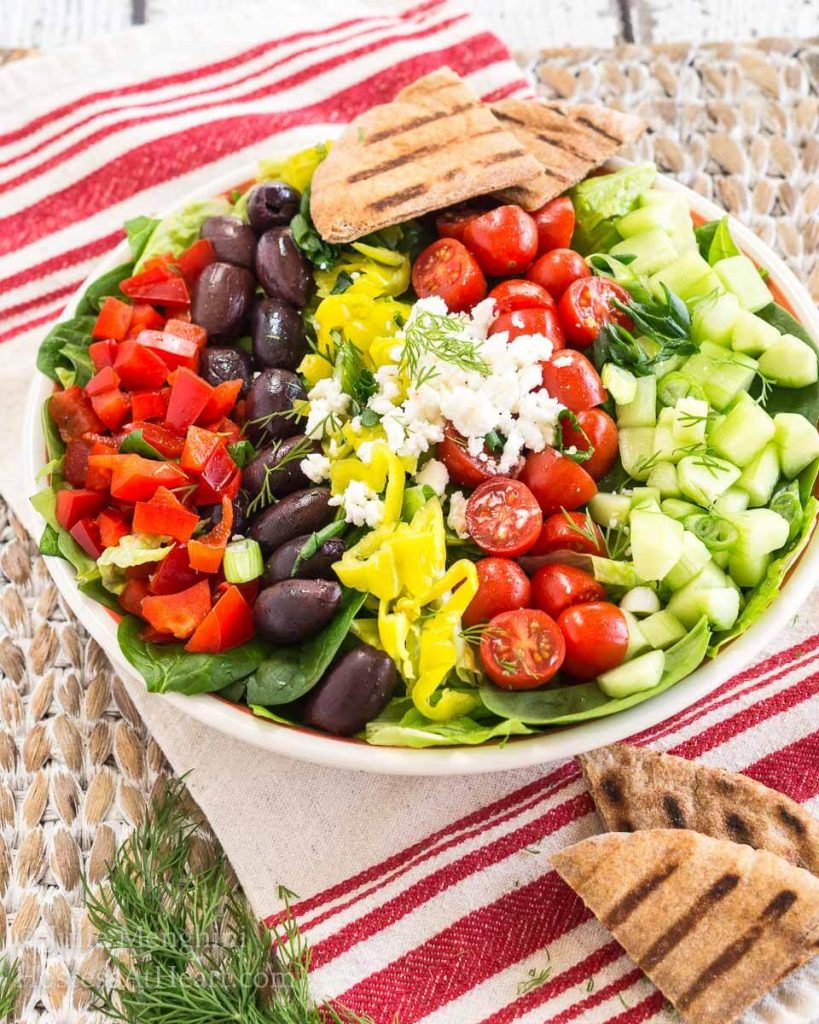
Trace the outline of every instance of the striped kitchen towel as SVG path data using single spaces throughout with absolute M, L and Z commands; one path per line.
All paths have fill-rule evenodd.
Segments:
M 193 771 L 189 781 L 259 915 L 277 914 L 276 886 L 282 883 L 299 894 L 294 908 L 313 950 L 314 991 L 372 1014 L 377 1024 L 506 1024 L 671 1022 L 660 996 L 549 867 L 549 853 L 600 828 L 574 763 L 563 762 L 523 771 L 460 779 L 400 778 L 345 773 L 292 761 L 240 745 L 129 683 L 129 691 L 176 771 Z M 446 0 L 392 7 L 389 16 L 349 2 L 340 14 L 332 0 L 287 5 L 287 26 L 280 27 L 269 3 L 232 8 L 229 17 L 152 25 L 0 69 L 0 340 L 3 345 L 3 401 L 0 413 L 0 490 L 21 518 L 27 518 L 19 464 L 23 407 L 37 342 L 97 259 L 121 239 L 124 219 L 157 210 L 240 163 L 314 142 L 421 74 L 448 63 L 486 98 L 497 99 L 527 87 L 501 42 Z M 637 739 L 749 774 L 805 802 L 819 798 L 819 614 L 809 608 L 764 659 L 688 711 Z M 750 1016 L 748 1021 L 807 1022 L 819 1016 L 817 973 L 809 964 Z

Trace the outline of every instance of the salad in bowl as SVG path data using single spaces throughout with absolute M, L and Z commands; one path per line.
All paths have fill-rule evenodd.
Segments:
M 329 143 L 259 165 L 256 179 L 184 206 L 159 221 L 143 216 L 127 223 L 129 258 L 98 277 L 42 343 L 37 366 L 54 384 L 41 409 L 47 455 L 33 504 L 45 521 L 40 550 L 74 566 L 76 587 L 115 616 L 120 653 L 153 691 L 216 696 L 267 723 L 383 747 L 496 746 L 624 712 L 673 688 L 762 618 L 811 537 L 817 509 L 819 386 L 816 343 L 760 268 L 735 242 L 727 219 L 694 220 L 686 193 L 662 187 L 651 164 L 595 172 L 535 209 L 489 195 L 390 224 L 345 242 L 328 239 L 311 217 L 311 188 L 332 147 Z

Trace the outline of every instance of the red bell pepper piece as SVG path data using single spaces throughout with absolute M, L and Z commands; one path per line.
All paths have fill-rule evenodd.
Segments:
M 160 391 L 138 391 L 131 394 L 132 414 L 135 421 L 143 421 L 164 419 L 167 405 Z
M 203 579 L 202 574 L 192 569 L 189 562 L 187 548 L 183 543 L 174 546 L 166 556 L 162 559 L 150 581 L 150 592 L 158 595 L 174 593 L 184 590 Z
M 97 341 L 91 343 L 88 348 L 89 356 L 94 367 L 98 371 L 106 367 L 114 366 L 113 365 L 117 347 L 117 342 L 111 339 L 106 339 Z
M 211 607 L 210 587 L 207 581 L 202 581 L 185 590 L 176 594 L 160 595 L 150 595 L 142 599 L 141 608 L 141 616 L 152 626 L 159 631 L 172 634 L 178 639 L 188 639 L 207 615 Z
M 105 501 L 104 496 L 96 491 L 84 488 L 71 490 L 65 489 L 56 492 L 56 517 L 59 524 L 63 529 L 70 531 L 75 524 L 82 519 L 95 517 L 102 509 Z
M 123 385 L 129 389 L 156 389 L 166 382 L 168 374 L 168 367 L 161 357 L 149 348 L 142 345 L 138 340 L 125 340 L 118 346 L 114 361 L 114 368 L 118 374 Z
M 145 642 L 155 644 L 161 644 L 176 643 L 176 638 L 171 634 L 160 631 L 147 624 L 140 632 L 140 636 Z
M 94 411 L 107 428 L 115 432 L 127 419 L 130 409 L 130 398 L 118 388 L 113 388 L 91 396 L 91 403 Z
M 116 546 L 122 538 L 130 532 L 127 516 L 122 511 L 112 508 L 105 508 L 97 518 L 101 544 L 103 548 Z
M 137 303 L 132 308 L 132 315 L 130 327 L 128 334 L 129 338 L 137 337 L 142 330 L 161 330 L 165 323 L 165 319 L 160 312 L 156 310 L 153 306 L 147 304 Z
M 110 486 L 112 473 L 110 468 L 105 468 L 91 464 L 91 456 L 112 454 L 114 450 L 112 446 L 103 441 L 95 440 L 92 446 L 88 461 L 86 473 L 85 486 L 89 490 L 108 491 Z
M 189 484 L 188 476 L 174 463 L 147 459 L 135 454 L 91 454 L 89 458 L 89 469 L 96 468 L 112 472 L 110 488 L 112 497 L 127 501 L 146 501 L 153 497 L 158 487 L 163 486 L 171 489 Z
M 150 501 L 136 503 L 133 520 L 133 532 L 169 536 L 178 541 L 185 543 L 190 539 L 199 521 L 198 514 L 188 509 L 166 488 L 159 487 Z
M 144 270 L 139 274 L 126 279 L 119 284 L 122 293 L 137 302 L 161 305 L 184 306 L 189 305 L 189 296 L 187 287 L 183 278 L 174 274 L 163 260 Z
M 213 393 L 197 419 L 202 424 L 209 424 L 220 420 L 231 412 L 236 402 L 244 382 L 240 379 L 221 382 L 213 389 Z
M 201 480 L 220 496 L 224 493 L 239 470 L 236 464 L 228 453 L 224 444 L 219 444 L 208 457 L 201 472 Z
M 56 392 L 51 396 L 48 407 L 49 415 L 56 425 L 63 441 L 66 442 L 90 432 L 103 432 L 105 426 L 94 411 L 88 398 L 79 386 L 74 385 L 64 390 Z
M 203 536 L 188 541 L 187 546 L 190 565 L 194 570 L 207 573 L 217 573 L 221 565 L 224 552 L 231 535 L 233 524 L 233 510 L 231 498 L 225 496 L 222 500 L 222 519 L 213 529 Z
M 133 579 L 127 581 L 123 590 L 118 596 L 118 600 L 121 607 L 126 613 L 138 616 L 141 615 L 142 602 L 149 593 L 148 584 L 146 580 L 140 579 Z
M 123 340 L 126 336 L 130 327 L 133 309 L 131 305 L 125 303 L 114 297 L 106 297 L 103 302 L 98 317 L 92 330 L 92 337 L 96 339 L 113 339 L 117 341 Z
M 260 577 L 240 584 L 232 584 L 223 579 L 217 586 L 215 593 L 217 597 L 227 591 L 230 587 L 235 586 L 239 589 L 246 602 L 252 605 L 258 595 L 260 588 Z
M 215 253 L 209 239 L 200 239 L 195 242 L 177 258 L 175 262 L 177 267 L 189 285 L 193 285 L 203 269 L 215 260 Z
M 213 607 L 193 634 L 187 644 L 185 649 L 190 652 L 219 653 L 240 645 L 253 637 L 254 629 L 252 609 L 237 586 L 231 585 L 218 599 Z
M 184 441 L 182 437 L 159 424 L 135 420 L 128 425 L 129 431 L 138 429 L 142 431 L 144 440 L 166 458 L 170 460 L 178 459 L 184 449 Z
M 197 474 L 201 473 L 209 457 L 217 447 L 224 446 L 225 440 L 212 432 L 196 426 L 190 426 L 187 431 L 184 447 L 181 454 L 180 466 L 187 471 Z
M 194 371 L 198 368 L 200 346 L 194 340 L 164 331 L 142 331 L 137 338 L 138 343 L 159 357 L 170 370 L 182 366 Z
M 63 473 L 67 482 L 76 488 L 82 488 L 86 486 L 86 477 L 88 466 L 88 458 L 94 444 L 86 439 L 76 438 L 68 442 L 65 453 Z
M 120 378 L 118 374 L 112 366 L 104 366 L 88 382 L 85 387 L 86 394 L 90 397 L 101 394 L 119 387 L 120 382 Z
M 179 318 L 171 318 L 166 323 L 164 327 L 165 332 L 187 340 L 195 342 L 200 349 L 204 347 L 207 343 L 207 332 L 205 328 L 201 326 Z
M 103 549 L 99 527 L 93 518 L 86 517 L 79 520 L 72 526 L 69 532 L 74 539 L 87 554 L 95 560 L 102 554 Z
M 175 371 L 165 423 L 170 428 L 181 434 L 185 433 L 188 427 L 196 421 L 207 404 L 214 390 L 208 383 L 185 367 Z
M 223 497 L 235 498 L 241 487 L 241 471 L 237 468 L 236 473 L 220 490 L 216 490 L 201 477 L 193 496 L 194 503 L 198 505 L 207 505 L 220 503 Z

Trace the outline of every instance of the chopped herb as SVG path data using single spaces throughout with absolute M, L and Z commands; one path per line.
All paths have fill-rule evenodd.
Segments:
M 545 984 L 549 980 L 552 970 L 550 966 L 540 971 L 534 968 L 529 971 L 526 979 L 518 984 L 517 989 L 518 995 L 521 996 L 533 991 Z
M 490 375 L 490 367 L 482 357 L 476 343 L 464 335 L 462 322 L 454 316 L 422 310 L 406 328 L 400 366 L 417 387 L 438 371 L 424 365 L 424 357 L 430 357 L 457 367 L 467 372 L 476 372 L 484 376 Z
M 341 294 L 347 291 L 353 284 L 353 279 L 348 271 L 342 270 L 338 274 L 336 280 L 330 293 L 332 295 Z
M 485 447 L 492 455 L 497 455 L 502 453 L 505 445 L 505 439 L 497 431 L 493 430 L 484 436 Z
M 348 526 L 347 522 L 342 519 L 330 523 L 322 529 L 311 534 L 300 550 L 294 562 L 290 575 L 295 576 L 303 562 L 315 556 L 326 541 L 334 538 L 344 533 Z
M 581 426 L 575 413 L 567 408 L 563 408 L 558 414 L 555 438 L 555 446 L 558 451 L 579 464 L 589 460 L 595 452 L 595 448 L 592 444 L 591 440 Z M 572 451 L 567 450 L 564 441 L 564 424 L 567 421 L 572 429 L 580 434 L 588 447 L 579 450 L 575 445 Z
M 313 443 L 309 438 L 303 437 L 275 463 L 268 463 L 265 467 L 262 485 L 258 493 L 247 506 L 247 514 L 251 516 L 272 504 L 277 500 L 273 493 L 274 475 L 279 471 L 294 462 L 303 459 L 313 451 Z M 278 441 L 272 446 L 271 459 L 279 450 L 283 441 Z
M 308 186 L 302 194 L 299 211 L 291 221 L 290 225 L 296 244 L 312 264 L 322 270 L 330 270 L 340 256 L 340 251 L 339 247 L 326 242 L 318 232 L 313 223 L 310 211 L 310 187 Z
M 367 427 L 374 427 L 380 422 L 381 416 L 373 410 L 366 407 L 361 413 L 360 416 L 362 426 Z
M 232 442 L 227 445 L 227 451 L 238 467 L 243 468 L 252 460 L 256 453 L 253 445 L 248 439 Z

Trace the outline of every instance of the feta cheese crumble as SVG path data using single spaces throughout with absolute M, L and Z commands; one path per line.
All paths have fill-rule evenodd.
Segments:
M 341 419 L 350 405 L 351 397 L 343 391 L 340 382 L 331 376 L 318 381 L 306 396 L 309 402 L 309 412 L 305 432 L 307 437 L 320 440 L 325 434 L 330 433 L 341 424 Z
M 444 463 L 435 459 L 430 459 L 415 475 L 415 479 L 417 483 L 425 486 L 429 486 L 439 497 L 443 495 L 446 487 L 449 481 L 449 473 Z
M 463 492 L 459 491 L 454 491 L 451 495 L 449 501 L 449 509 L 446 521 L 449 528 L 461 539 L 466 539 L 469 535 L 466 525 L 466 511 L 467 499 Z
M 314 483 L 318 484 L 328 479 L 330 474 L 330 459 L 326 456 L 319 453 L 311 453 L 304 458 L 301 462 L 300 467 L 305 476 Z
M 353 525 L 360 526 L 376 527 L 383 521 L 384 513 L 384 504 L 375 491 L 362 481 L 353 480 L 349 483 L 343 492 L 330 498 L 328 503 L 330 506 L 343 507 L 345 514 L 345 520 Z

